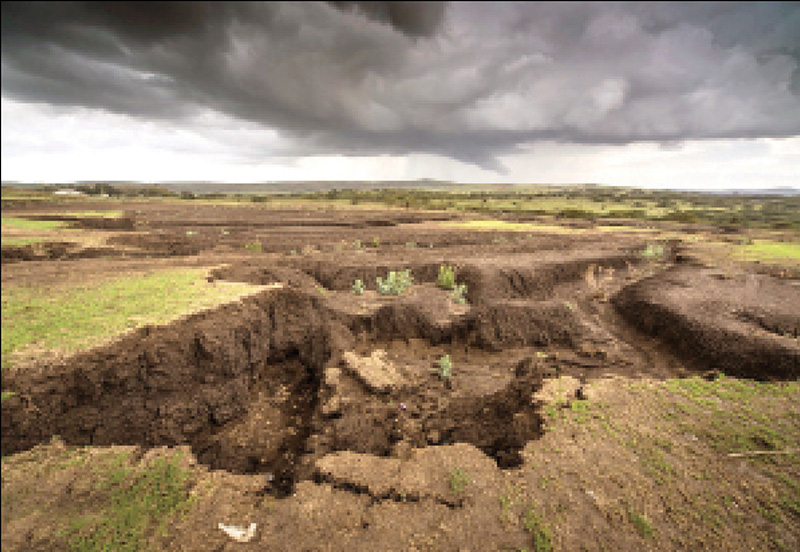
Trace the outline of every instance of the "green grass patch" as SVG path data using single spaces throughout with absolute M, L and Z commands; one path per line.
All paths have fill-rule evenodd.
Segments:
M 460 468 L 456 468 L 450 472 L 449 479 L 450 488 L 453 493 L 458 494 L 462 493 L 471 481 L 469 474 Z
M 163 531 L 170 517 L 191 505 L 187 490 L 190 472 L 177 465 L 179 457 L 157 459 L 149 466 L 139 471 L 134 470 L 126 465 L 127 457 L 123 457 L 111 467 L 99 487 L 109 491 L 109 498 L 100 511 L 92 514 L 78 517 L 70 521 L 65 531 L 71 548 L 74 552 L 88 552 L 112 550 L 133 552 L 144 549 L 148 536 L 154 531 Z
M 13 217 L 2 217 L 1 222 L 3 228 L 9 228 L 33 230 L 56 230 L 65 228 L 70 223 L 63 221 L 49 221 L 31 220 L 23 218 Z
M 106 218 L 119 218 L 124 216 L 124 212 L 119 210 L 99 210 L 97 211 L 79 211 L 59 213 L 52 213 L 50 214 L 55 215 L 83 218 L 97 217 Z
M 523 523 L 524 529 L 531 534 L 532 540 L 533 550 L 537 552 L 551 552 L 553 548 L 552 541 L 552 531 L 549 526 L 544 523 L 541 514 L 537 513 L 534 507 L 530 507 L 524 512 Z
M 711 382 L 698 377 L 666 381 L 663 387 L 671 393 L 666 399 L 672 408 L 673 419 L 715 450 L 722 453 L 737 453 L 755 451 L 778 451 L 797 448 L 800 444 L 800 427 L 797 423 L 798 413 L 794 406 L 796 398 L 800 395 L 800 382 L 759 382 L 728 377 L 721 375 Z M 683 403 L 699 405 L 699 412 L 685 409 Z
M 628 515 L 629 521 L 632 523 L 636 530 L 642 538 L 651 538 L 654 533 L 652 526 L 644 515 L 639 514 L 633 510 L 629 510 Z
M 0 244 L 7 246 L 14 246 L 18 247 L 42 242 L 49 241 L 49 238 L 43 237 L 10 238 L 3 237 Z
M 733 256 L 745 260 L 800 260 L 800 243 L 784 242 L 778 242 L 763 240 L 757 240 L 749 244 L 743 244 L 735 246 Z
M 208 283 L 205 278 L 208 269 L 192 268 L 133 275 L 77 286 L 46 289 L 23 286 L 2 286 L 2 361 L 4 367 L 8 366 L 13 354 L 31 348 L 60 351 L 69 353 L 98 344 L 133 328 L 148 324 L 166 323 L 182 315 L 199 309 L 211 307 L 236 299 L 259 288 L 249 284 L 220 282 Z

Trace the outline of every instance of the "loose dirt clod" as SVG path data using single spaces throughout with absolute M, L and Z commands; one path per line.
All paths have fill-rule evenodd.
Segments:
M 387 359 L 387 351 L 375 350 L 369 357 L 360 357 L 355 353 L 351 351 L 343 353 L 343 361 L 349 370 L 372 391 L 382 393 L 399 388 L 403 382 L 403 375 L 393 363 Z

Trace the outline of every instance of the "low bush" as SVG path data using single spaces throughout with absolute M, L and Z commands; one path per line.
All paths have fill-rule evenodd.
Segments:
M 662 245 L 658 245 L 648 244 L 646 248 L 642 252 L 642 256 L 646 258 L 661 258 L 664 253 L 664 249 Z
M 364 292 L 364 288 L 365 290 L 363 283 L 361 279 L 355 279 L 354 283 L 351 289 L 352 293 L 356 294 L 357 295 L 362 295 Z
M 384 280 L 380 277 L 376 277 L 376 286 L 379 294 L 384 295 L 400 295 L 413 284 L 413 277 L 412 277 L 409 269 L 399 272 L 391 271 L 389 272 L 386 279 Z
M 448 265 L 440 265 L 439 269 L 438 278 L 438 285 L 442 288 L 448 290 L 454 289 L 455 285 L 455 271 L 453 267 Z
M 457 284 L 450 295 L 455 303 L 463 305 L 466 304 L 467 284 Z

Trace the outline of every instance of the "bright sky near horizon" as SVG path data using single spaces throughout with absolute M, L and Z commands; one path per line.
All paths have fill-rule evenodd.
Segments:
M 291 2 L 171 2 L 23 3 L 2 3 L 2 181 L 53 182 L 92 180 L 256 182 L 290 180 L 412 180 L 427 178 L 464 182 L 579 183 L 694 189 L 800 187 L 800 2 L 635 3 Z

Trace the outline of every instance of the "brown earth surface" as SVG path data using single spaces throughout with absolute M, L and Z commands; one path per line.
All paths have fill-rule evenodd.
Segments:
M 216 266 L 208 278 L 274 285 L 259 294 L 164 325 L 138 329 L 101 348 L 3 373 L 3 389 L 16 393 L 2 403 L 3 494 L 17 492 L 35 471 L 73 446 L 133 450 L 132 466 L 181 450 L 194 474 L 192 493 L 202 498 L 193 512 L 173 524 L 168 536 L 151 536 L 155 548 L 191 550 L 516 550 L 534 546 L 520 518 L 525 500 L 562 500 L 570 513 L 555 541 L 564 550 L 702 549 L 679 539 L 651 541 L 621 530 L 628 520 L 607 508 L 615 464 L 589 434 L 563 437 L 564 454 L 548 453 L 542 395 L 556 382 L 574 382 L 565 395 L 566 405 L 588 393 L 612 394 L 622 407 L 632 407 L 610 391 L 622 381 L 655 381 L 711 371 L 769 382 L 800 378 L 800 282 L 789 274 L 771 275 L 739 265 L 722 269 L 702 263 L 686 241 L 663 241 L 665 256 L 649 260 L 640 253 L 654 239 L 623 231 L 567 233 L 464 230 L 438 224 L 464 215 L 449 212 L 298 210 L 183 202 L 128 202 L 102 206 L 126 212 L 117 222 L 66 216 L 84 232 L 106 232 L 102 247 L 68 243 L 3 248 L 2 285 L 43 285 L 159 267 Z M 61 548 L 54 512 L 68 506 L 84 473 L 76 467 L 43 475 L 24 501 L 48 495 L 47 505 L 29 511 L 4 505 L 2 543 L 7 550 L 48 550 Z M 416 284 L 399 297 L 378 295 L 375 277 L 409 268 Z M 545 469 L 541 463 L 570 461 L 574 469 L 559 472 L 566 488 L 525 492 Z M 458 282 L 467 284 L 467 304 L 461 305 L 436 284 L 440 265 L 454 265 Z M 256 538 L 247 544 L 233 542 L 217 529 L 217 522 L 244 524 L 258 522 Z M 470 474 L 464 491 L 455 491 L 450 479 L 455 468 Z M 453 377 L 444 380 L 437 372 L 444 354 L 452 359 Z M 14 211 L 13 216 L 51 217 L 38 206 Z M 577 455 L 572 447 L 597 447 L 597 464 L 583 465 L 594 454 Z M 578 494 L 590 470 L 604 474 Z M 366 285 L 362 296 L 350 292 L 356 278 Z M 788 533 L 783 542 L 800 543 L 799 532 Z M 72 204 L 69 211 L 97 208 Z

